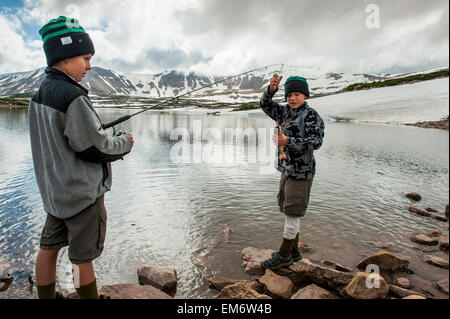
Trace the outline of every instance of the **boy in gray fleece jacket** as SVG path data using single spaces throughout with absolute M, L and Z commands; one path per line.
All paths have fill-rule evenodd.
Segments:
M 105 237 L 107 216 L 104 204 L 104 193 L 111 188 L 111 162 L 121 158 L 130 152 L 134 142 L 130 134 L 118 136 L 108 136 L 104 130 L 100 130 L 101 122 L 88 97 L 88 90 L 79 84 L 90 68 L 90 60 L 95 52 L 93 44 L 89 36 L 74 18 L 61 17 L 48 21 L 40 30 L 47 61 L 46 76 L 38 91 L 29 104 L 29 119 L 31 147 L 36 178 L 47 217 L 41 236 L 40 247 L 36 262 L 36 279 L 39 298 L 55 298 L 56 263 L 59 250 L 65 246 L 69 246 L 69 258 L 72 262 L 75 287 L 81 298 L 98 298 L 98 294 L 92 261 L 101 254 Z

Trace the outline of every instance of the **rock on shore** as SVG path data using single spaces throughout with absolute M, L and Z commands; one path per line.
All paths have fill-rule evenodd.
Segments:
M 389 291 L 389 287 L 383 277 L 378 274 L 374 273 L 358 272 L 347 286 L 344 291 L 350 296 L 355 299 L 385 299 Z
M 149 266 L 142 266 L 137 269 L 138 280 L 141 285 L 150 285 L 168 294 L 173 297 L 176 293 L 177 285 L 177 275 L 175 270 L 169 267 Z
M 334 266 L 336 262 L 321 261 L 329 267 L 317 264 L 306 258 L 296 262 L 289 266 L 272 271 L 263 269 L 256 265 L 265 257 L 270 258 L 270 251 L 249 247 L 242 250 L 242 267 L 252 272 L 263 272 L 263 276 L 253 276 L 257 281 L 264 285 L 265 293 L 273 298 L 312 299 L 347 298 L 362 299 L 406 298 L 442 298 L 448 289 L 448 279 L 433 283 L 422 279 L 408 269 L 410 263 L 408 259 L 382 250 L 375 253 L 362 260 L 355 266 L 361 270 L 356 273 L 348 273 L 329 268 Z M 377 266 L 379 273 L 375 270 L 370 273 L 366 267 L 370 265 Z M 442 264 L 443 260 L 432 259 L 437 263 Z M 247 267 L 253 263 L 254 267 Z M 436 232 L 436 236 L 441 234 Z
M 405 269 L 407 269 L 409 265 L 409 261 L 406 258 L 400 257 L 389 252 L 383 250 L 363 259 L 357 264 L 357 268 L 364 270 L 368 265 L 372 264 L 376 265 L 381 269 L 387 271 L 395 271 Z
M 211 298 L 214 299 L 273 299 L 267 295 L 261 294 L 254 290 L 252 284 L 243 282 L 239 282 L 234 284 L 226 286 L 222 289 L 218 295 Z
M 129 283 L 124 283 L 126 284 L 105 285 L 100 289 L 99 294 L 102 298 L 107 299 L 172 299 L 172 297 L 160 290 L 152 286 L 148 285 L 143 285 L 145 286 Z
M 299 290 L 290 298 L 293 299 L 339 299 L 339 296 L 321 287 L 314 284 L 311 284 Z

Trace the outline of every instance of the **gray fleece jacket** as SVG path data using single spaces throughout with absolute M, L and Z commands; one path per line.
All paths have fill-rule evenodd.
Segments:
M 109 190 L 112 184 L 111 162 L 121 158 L 131 151 L 131 142 L 126 135 L 116 136 L 110 136 L 103 130 L 99 130 L 101 122 L 88 97 L 88 91 L 66 74 L 49 66 L 46 70 L 46 76 L 38 91 L 29 104 L 29 123 L 32 155 L 36 178 L 45 210 L 50 215 L 63 219 L 72 217 L 95 202 L 97 198 Z

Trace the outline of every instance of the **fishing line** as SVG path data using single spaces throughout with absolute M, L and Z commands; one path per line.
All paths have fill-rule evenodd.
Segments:
M 168 103 L 172 101 L 177 100 L 181 97 L 191 94 L 198 91 L 212 86 L 242 75 L 247 75 L 256 71 L 264 69 L 268 70 L 269 67 L 277 66 L 281 65 L 280 71 L 284 68 L 284 64 L 280 63 L 278 64 L 274 64 L 265 66 L 228 77 L 221 80 L 201 87 L 168 99 L 162 102 L 152 106 L 143 108 L 143 109 L 135 113 L 123 116 L 115 120 L 108 123 L 103 123 L 99 129 L 107 129 L 121 123 L 126 121 L 133 117 L 149 110 L 158 106 Z

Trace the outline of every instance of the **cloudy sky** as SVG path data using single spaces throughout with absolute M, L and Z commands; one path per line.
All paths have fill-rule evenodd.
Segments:
M 50 19 L 63 15 L 78 18 L 93 40 L 96 50 L 92 64 L 124 72 L 143 73 L 156 73 L 171 69 L 180 69 L 224 75 L 233 74 L 269 64 L 282 63 L 320 72 L 385 73 L 408 72 L 449 65 L 449 4 L 448 0 L 270 0 L 115 0 L 89 1 L 33 0 L 17 1 L 0 0 L 0 73 L 5 73 L 31 70 L 46 65 L 38 29 Z

